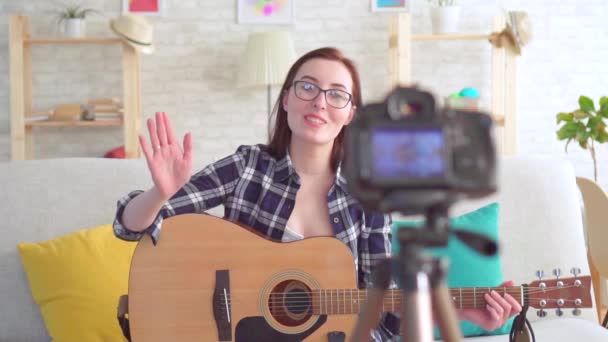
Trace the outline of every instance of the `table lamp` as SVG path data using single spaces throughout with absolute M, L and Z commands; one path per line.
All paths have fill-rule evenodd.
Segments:
M 267 86 L 267 103 L 269 117 L 271 114 L 271 85 L 280 84 L 284 81 L 288 71 L 296 58 L 295 51 L 290 33 L 286 31 L 273 31 L 269 32 L 256 32 L 249 35 L 246 51 L 240 66 L 237 83 L 239 87 L 248 87 Z

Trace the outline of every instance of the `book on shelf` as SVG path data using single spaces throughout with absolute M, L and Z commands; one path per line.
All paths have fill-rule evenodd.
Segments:
M 24 120 L 27 124 L 27 122 L 32 122 L 49 120 L 54 112 L 51 110 L 47 111 L 39 111 L 30 113 L 25 116 Z

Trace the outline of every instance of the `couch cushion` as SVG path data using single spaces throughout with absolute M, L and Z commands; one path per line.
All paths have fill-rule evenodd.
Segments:
M 85 341 L 96 342 L 125 340 L 116 319 L 118 298 L 127 292 L 127 287 L 130 263 L 136 244 L 118 239 L 114 236 L 111 224 L 105 225 L 68 234 L 48 241 L 37 243 L 18 243 L 19 253 L 28 278 L 33 298 L 40 308 L 49 334 L 54 341 Z
M 128 160 L 93 158 L 68 158 L 40 160 L 14 161 L 0 164 L 0 237 L 0 337 L 0 341 L 49 341 L 38 307 L 33 300 L 28 282 L 17 252 L 17 244 L 21 242 L 45 241 L 83 228 L 96 226 L 112 222 L 116 209 L 116 200 L 129 191 L 135 189 L 148 189 L 151 185 L 151 180 L 144 160 Z
M 492 287 L 497 286 L 503 282 L 502 268 L 499 255 L 489 257 L 483 256 L 472 250 L 454 236 L 450 236 L 446 247 L 428 249 L 434 256 L 445 258 L 449 261 L 450 265 L 446 280 L 449 288 L 466 287 Z M 496 241 L 498 236 L 499 203 L 492 203 L 476 210 L 451 219 L 450 223 L 454 229 L 476 232 Z M 460 327 L 464 336 L 477 336 L 487 334 L 495 335 L 500 334 L 508 334 L 511 328 L 512 318 L 505 326 L 490 332 L 468 321 L 461 322 Z M 394 221 L 393 250 L 397 255 L 399 248 L 396 231 L 400 228 L 406 228 L 420 225 L 419 222 L 400 220 Z M 439 336 L 437 328 L 434 335 Z

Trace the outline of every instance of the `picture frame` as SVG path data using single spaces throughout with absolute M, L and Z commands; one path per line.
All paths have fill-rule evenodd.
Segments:
M 149 16 L 164 16 L 165 6 L 165 0 L 122 0 L 122 13 L 131 13 Z
M 410 2 L 413 0 L 371 0 L 371 6 L 372 12 L 410 12 Z
M 237 0 L 237 24 L 293 24 L 295 19 L 295 0 L 266 0 L 262 1 L 256 0 Z

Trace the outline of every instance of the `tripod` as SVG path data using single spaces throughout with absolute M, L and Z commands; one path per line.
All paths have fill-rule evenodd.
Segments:
M 453 234 L 469 246 L 482 254 L 491 255 L 495 254 L 497 249 L 496 243 L 478 234 L 462 231 L 450 231 L 446 207 L 433 207 L 427 211 L 425 224 L 419 229 L 398 229 L 398 237 L 400 251 L 397 259 L 389 258 L 379 264 L 373 274 L 373 287 L 368 290 L 367 302 L 361 312 L 353 334 L 353 342 L 368 342 L 370 330 L 374 328 L 381 313 L 384 294 L 390 283 L 391 278 L 398 279 L 402 292 L 400 333 L 404 342 L 433 342 L 432 329 L 434 312 L 444 341 L 449 342 L 458 342 L 461 338 L 456 312 L 445 281 L 448 267 L 442 259 L 432 257 L 423 251 L 425 247 L 447 246 L 449 234 Z

